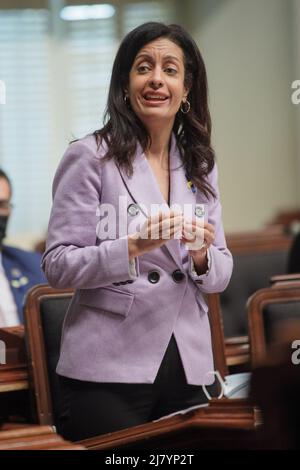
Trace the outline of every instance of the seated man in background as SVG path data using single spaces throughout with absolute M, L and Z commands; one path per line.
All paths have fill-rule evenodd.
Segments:
M 0 169 L 0 327 L 14 326 L 23 323 L 23 302 L 25 294 L 33 285 L 47 282 L 40 268 L 41 255 L 35 252 L 31 252 L 8 246 L 2 244 L 5 237 L 7 225 L 11 212 L 12 204 L 11 206 L 12 187 L 9 179 L 5 172 Z

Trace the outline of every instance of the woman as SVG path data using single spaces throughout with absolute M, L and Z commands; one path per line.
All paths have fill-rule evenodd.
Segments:
M 226 246 L 222 224 L 214 153 L 210 145 L 211 124 L 207 101 L 207 87 L 205 67 L 195 41 L 179 26 L 147 23 L 130 32 L 122 42 L 114 62 L 108 100 L 106 124 L 102 129 L 70 145 L 59 166 L 53 184 L 53 203 L 43 268 L 51 285 L 58 288 L 73 287 L 75 294 L 64 323 L 60 358 L 57 368 L 63 392 L 60 414 L 60 431 L 67 437 L 75 440 L 143 423 L 178 410 L 207 402 L 202 386 L 212 384 L 214 371 L 209 323 L 203 293 L 220 292 L 226 288 L 232 272 L 232 257 Z

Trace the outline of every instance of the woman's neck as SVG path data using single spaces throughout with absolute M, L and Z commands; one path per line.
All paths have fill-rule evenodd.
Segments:
M 151 141 L 151 145 L 149 147 L 145 152 L 145 154 L 148 160 L 154 162 L 160 166 L 165 167 L 168 161 L 169 151 L 169 146 L 171 135 L 171 129 L 165 128 L 155 129 L 150 132 Z

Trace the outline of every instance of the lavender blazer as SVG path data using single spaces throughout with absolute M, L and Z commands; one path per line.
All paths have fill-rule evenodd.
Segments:
M 53 205 L 49 224 L 46 249 L 42 262 L 42 267 L 50 284 L 57 288 L 75 287 L 75 294 L 68 310 L 63 329 L 60 358 L 57 368 L 59 374 L 75 379 L 98 382 L 153 383 L 172 334 L 176 339 L 188 383 L 196 385 L 211 384 L 215 379 L 210 372 L 214 370 L 210 329 L 203 293 L 221 292 L 227 287 L 232 271 L 232 257 L 226 246 L 221 218 L 221 208 L 217 183 L 217 166 L 209 176 L 209 181 L 219 197 L 207 200 L 201 192 L 193 193 L 187 183 L 175 137 L 172 136 L 170 152 L 170 204 L 192 204 L 205 203 L 209 222 L 215 226 L 215 242 L 210 248 L 210 268 L 208 273 L 198 276 L 192 271 L 191 257 L 179 239 L 169 240 L 161 247 L 138 257 L 135 261 L 135 274 L 130 269 L 126 234 L 136 230 L 136 217 L 144 221 L 151 204 L 166 204 L 150 166 L 139 144 L 133 164 L 134 172 L 131 178 L 112 161 L 103 163 L 104 147 L 97 148 L 94 137 L 88 136 L 69 145 L 58 167 L 53 184 Z M 100 211 L 103 204 L 111 204 L 116 208 L 117 216 L 116 233 L 109 239 L 101 239 Z M 181 282 L 175 282 L 172 273 L 177 270 L 185 273 Z M 152 270 L 159 273 L 158 282 L 150 282 L 149 274 Z M 145 211 L 136 211 L 132 204 L 139 204 Z M 120 195 L 124 210 L 118 206 Z

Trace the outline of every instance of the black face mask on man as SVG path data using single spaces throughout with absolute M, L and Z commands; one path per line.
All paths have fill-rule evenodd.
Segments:
M 8 215 L 0 215 L 0 250 L 2 247 L 3 241 L 6 235 L 6 231 L 9 217 Z

